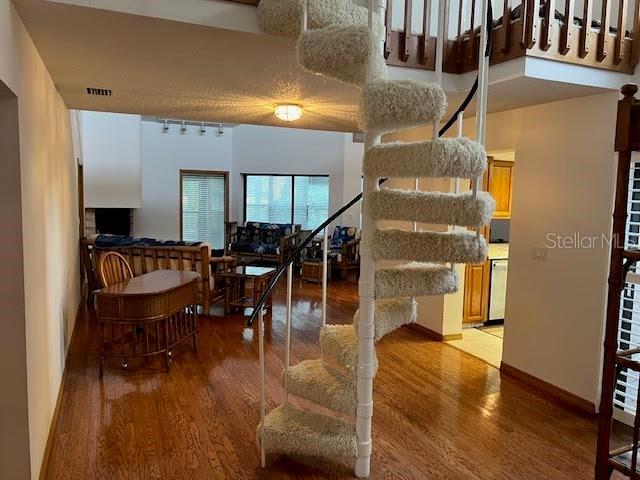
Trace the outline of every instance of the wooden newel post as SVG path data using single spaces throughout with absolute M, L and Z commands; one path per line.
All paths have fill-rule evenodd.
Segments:
M 623 263 L 625 255 L 624 249 L 631 155 L 633 149 L 638 147 L 634 141 L 634 132 L 639 126 L 632 123 L 634 108 L 639 103 L 634 97 L 638 90 L 637 85 L 624 85 L 621 90 L 624 97 L 618 104 L 615 149 L 618 153 L 617 178 L 614 205 L 610 260 L 610 271 L 608 281 L 608 298 L 605 331 L 602 381 L 595 475 L 596 480 L 606 480 L 610 478 L 612 468 L 609 463 L 609 450 L 613 413 L 613 402 L 616 380 L 616 356 L 618 348 L 617 340 L 621 294 L 625 284 Z

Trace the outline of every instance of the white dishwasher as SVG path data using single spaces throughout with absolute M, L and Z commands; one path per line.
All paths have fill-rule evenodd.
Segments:
M 489 307 L 488 322 L 494 322 L 505 319 L 505 315 L 506 286 L 507 282 L 508 259 L 494 259 L 490 261 L 490 280 Z

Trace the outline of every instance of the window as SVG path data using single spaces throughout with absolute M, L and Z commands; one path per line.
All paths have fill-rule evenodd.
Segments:
M 181 170 L 180 174 L 181 190 L 181 236 L 184 241 L 199 241 L 208 242 L 213 249 L 224 249 L 225 237 L 225 221 L 227 220 L 228 186 L 227 172 L 187 171 Z
M 261 175 L 245 174 L 245 220 L 255 222 L 287 223 L 300 224 L 304 230 L 314 229 L 329 217 L 329 176 L 275 175 Z
M 634 265 L 626 279 L 625 287 L 621 295 L 621 299 L 618 336 L 618 347 L 622 350 L 640 347 L 640 270 Z M 614 416 L 619 420 L 631 425 L 636 414 L 636 402 L 640 380 L 638 372 L 626 368 L 621 370 L 616 381 L 616 389 L 614 397 Z M 631 166 L 629 189 L 629 215 L 627 220 L 624 248 L 637 248 L 640 243 L 640 162 L 634 159 Z

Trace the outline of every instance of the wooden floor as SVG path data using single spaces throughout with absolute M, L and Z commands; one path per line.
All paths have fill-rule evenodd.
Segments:
M 290 478 L 327 479 L 352 478 L 351 462 L 271 457 L 265 470 L 261 469 L 254 437 L 258 420 L 258 383 L 257 338 L 239 315 L 202 319 L 197 358 L 186 344 L 175 351 L 171 373 L 164 373 L 160 361 L 137 365 L 124 372 L 116 363 L 108 363 L 103 382 L 99 382 L 95 319 L 88 311 L 79 320 L 71 346 L 59 415 L 45 479 L 273 479 Z M 594 420 L 547 401 L 515 382 L 501 378 L 497 370 L 449 346 L 426 339 L 411 329 L 399 329 L 378 344 L 380 367 L 375 383 L 374 444 L 371 479 L 516 480 L 579 480 L 592 478 L 596 428 Z M 321 286 L 294 281 L 293 361 L 319 356 L 317 341 L 321 311 Z M 276 294 L 273 317 L 267 316 L 266 337 L 268 400 L 271 408 L 283 398 L 280 380 L 283 358 L 283 291 Z M 329 285 L 329 320 L 335 323 L 349 323 L 356 308 L 356 283 L 335 281 Z

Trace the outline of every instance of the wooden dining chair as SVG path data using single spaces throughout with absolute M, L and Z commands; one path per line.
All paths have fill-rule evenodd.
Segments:
M 126 259 L 120 254 L 116 252 L 110 251 L 100 257 L 99 266 L 99 276 L 103 287 L 107 287 L 114 284 L 120 283 L 133 277 L 133 273 L 131 268 Z

